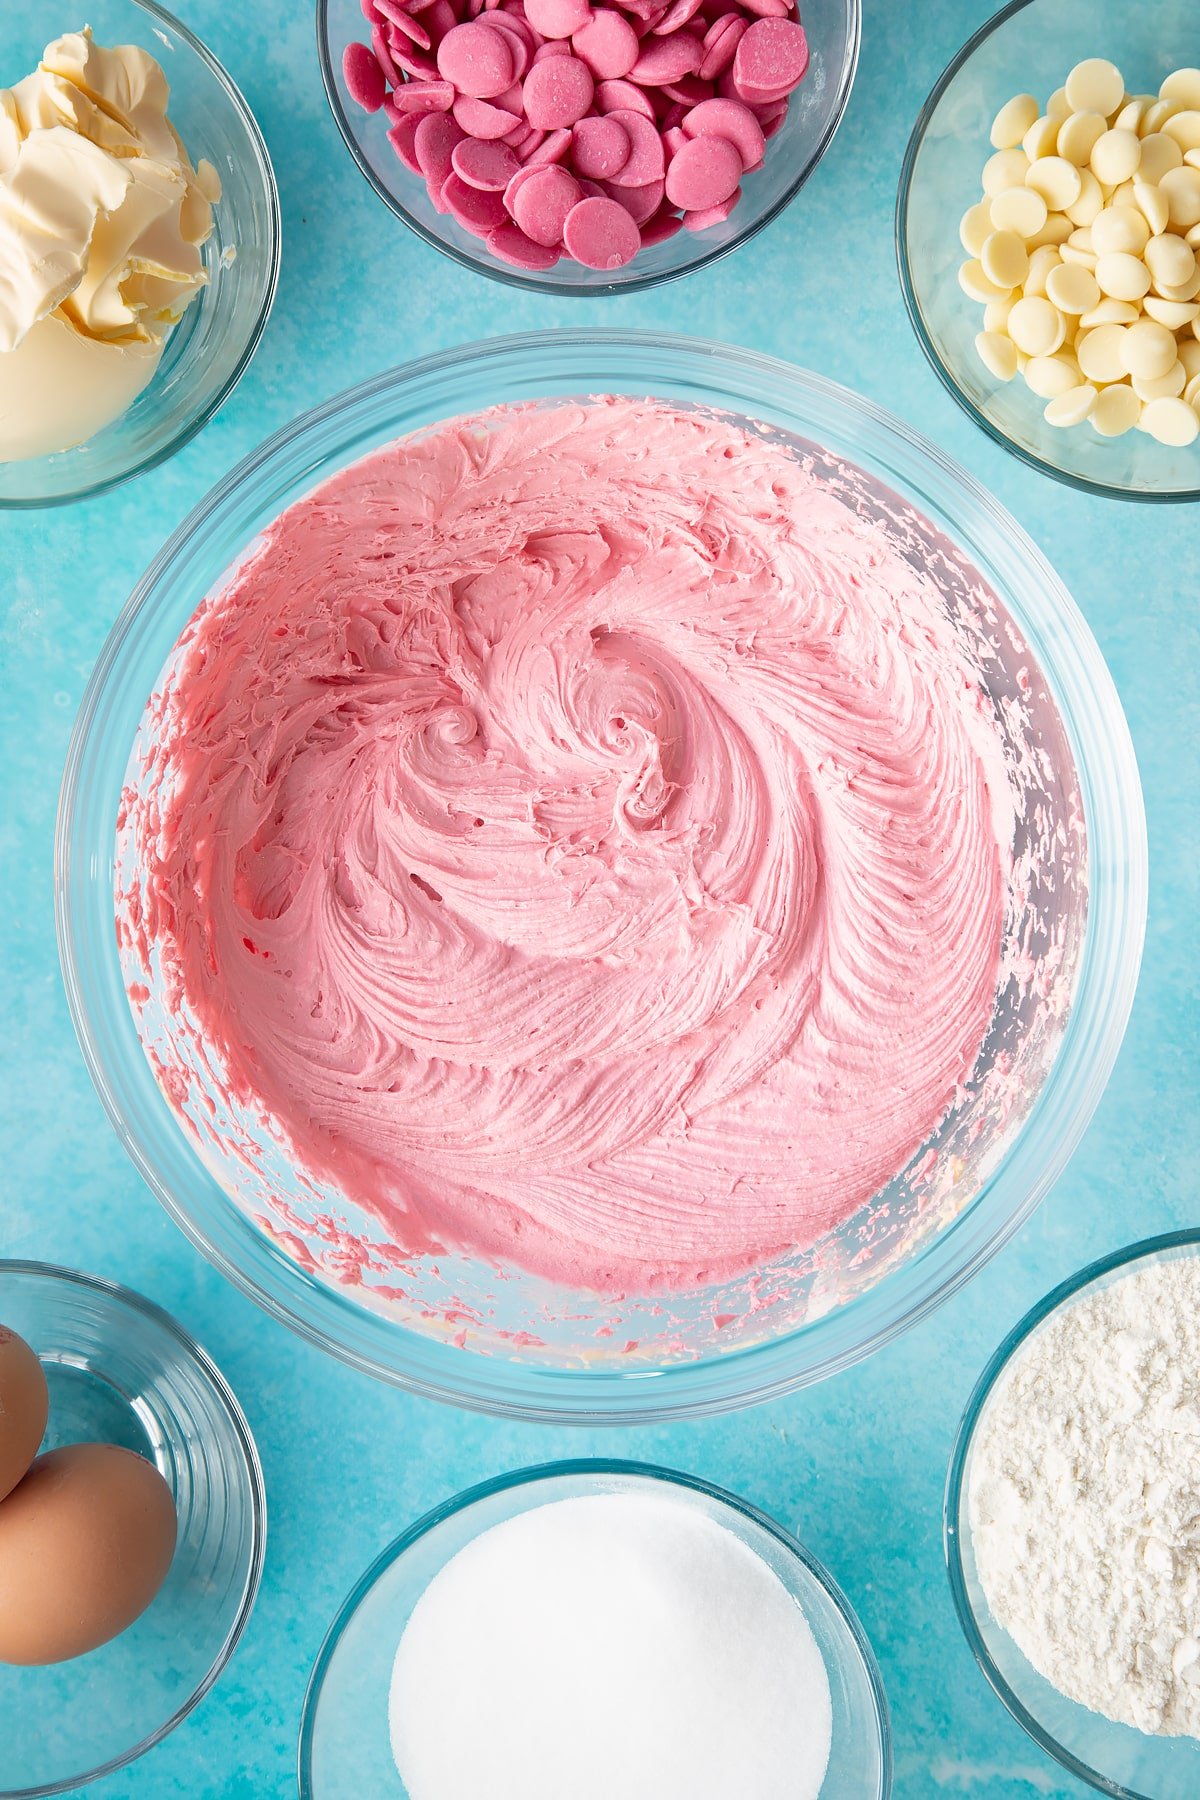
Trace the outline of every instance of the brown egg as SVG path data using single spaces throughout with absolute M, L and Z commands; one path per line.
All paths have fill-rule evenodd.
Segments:
M 0 1324 L 0 1500 L 10 1493 L 25 1474 L 36 1455 L 46 1428 L 48 1412 L 48 1393 L 46 1379 L 39 1360 L 28 1344 L 14 1332 Z
M 90 1651 L 126 1629 L 154 1599 L 171 1565 L 176 1539 L 176 1515 L 170 1491 L 155 1466 L 131 1451 L 97 1442 L 59 1448 L 38 1458 L 13 1492 L 0 1505 L 0 1662 L 25 1665 L 59 1662 Z

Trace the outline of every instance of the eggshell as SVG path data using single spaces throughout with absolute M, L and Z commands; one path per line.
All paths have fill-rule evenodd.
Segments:
M 127 1449 L 90 1442 L 61 1448 L 40 1456 L 0 1508 L 0 1662 L 23 1665 L 57 1663 L 92 1650 L 126 1629 L 153 1600 L 169 1570 L 176 1542 L 176 1513 L 168 1486 L 151 1463 Z
M 24 1476 L 36 1455 L 46 1428 L 48 1413 L 48 1393 L 46 1379 L 39 1360 L 28 1344 L 14 1332 L 0 1324 L 0 1502 L 4 1499 Z

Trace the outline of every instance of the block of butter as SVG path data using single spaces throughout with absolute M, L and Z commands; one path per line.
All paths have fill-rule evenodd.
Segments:
M 100 47 L 87 29 L 62 36 L 48 46 L 37 69 L 10 89 L 0 89 L 0 461 L 22 460 L 81 444 L 126 410 L 154 376 L 168 333 L 207 280 L 200 248 L 210 234 L 221 182 L 207 162 L 194 166 L 167 117 L 169 86 L 159 63 L 139 46 Z

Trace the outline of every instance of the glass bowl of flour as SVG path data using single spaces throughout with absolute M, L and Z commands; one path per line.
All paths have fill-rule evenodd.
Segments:
M 776 1522 L 731 1494 L 688 1475 L 636 1463 L 580 1460 L 523 1469 L 467 1490 L 421 1518 L 382 1553 L 347 1597 L 320 1650 L 306 1694 L 299 1749 L 300 1800 L 453 1800 L 484 1794 L 494 1800 L 726 1800 L 789 1796 L 794 1800 L 887 1800 L 893 1789 L 888 1708 L 873 1653 L 848 1603 L 826 1571 Z
M 1188 1230 L 1141 1242 L 1090 1265 L 1051 1292 L 1011 1332 L 984 1371 L 966 1410 L 950 1467 L 945 1510 L 945 1548 L 954 1601 L 971 1650 L 999 1699 L 1037 1743 L 1082 1781 L 1123 1800 L 1191 1800 L 1200 1790 L 1200 1241 L 1200 1231 Z

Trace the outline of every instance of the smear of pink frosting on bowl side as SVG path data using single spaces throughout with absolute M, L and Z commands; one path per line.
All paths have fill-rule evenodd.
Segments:
M 991 705 L 929 578 L 788 449 L 714 416 L 612 399 L 498 410 L 377 451 L 289 508 L 190 624 L 150 708 L 147 762 L 124 798 L 121 829 L 139 876 L 117 899 L 121 940 L 163 983 L 176 1027 L 172 1081 L 215 1069 L 223 1099 L 264 1122 L 311 1180 L 332 1183 L 380 1222 L 404 1254 L 456 1249 L 600 1293 L 708 1284 L 812 1243 L 881 1190 L 935 1129 L 978 1056 L 996 997 L 1011 821 L 1002 746 Z

